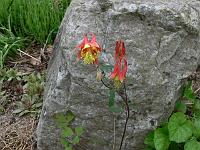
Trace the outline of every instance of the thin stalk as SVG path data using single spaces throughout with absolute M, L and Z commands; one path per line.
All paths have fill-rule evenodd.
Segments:
M 128 98 L 126 88 L 125 82 L 123 83 L 124 87 L 124 93 L 121 93 L 121 91 L 116 91 L 121 97 L 123 100 L 125 104 L 126 114 L 126 119 L 123 132 L 122 136 L 119 150 L 121 150 L 123 143 L 126 132 L 128 122 L 130 115 L 130 110 L 128 102 Z M 109 90 L 112 86 L 110 84 L 106 84 L 103 80 L 102 78 L 101 81 L 105 87 L 109 88 Z M 124 94 L 126 95 L 123 95 Z
M 124 126 L 124 130 L 122 136 L 121 142 L 119 150 L 121 150 L 123 143 L 126 132 L 128 120 L 129 120 L 130 112 L 129 106 L 128 103 L 128 99 L 126 89 L 125 82 L 124 84 L 125 98 L 122 96 L 121 96 L 125 104 L 126 110 L 126 121 Z

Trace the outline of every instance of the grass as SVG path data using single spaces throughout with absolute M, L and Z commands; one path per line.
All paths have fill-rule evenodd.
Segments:
M 7 22 L 9 16 L 10 14 L 10 24 L 12 32 L 17 36 L 22 37 L 31 37 L 35 40 L 40 43 L 44 43 L 49 34 L 53 31 L 54 31 L 51 40 L 50 38 L 50 42 L 52 42 L 59 27 L 61 21 L 64 15 L 65 11 L 68 6 L 70 2 L 70 0 L 1 0 L 0 5 L 0 24 L 9 28 Z
M 17 54 L 18 50 L 16 49 L 23 49 L 30 41 L 34 41 L 40 44 L 48 43 L 52 43 L 55 37 L 66 9 L 71 1 L 69 0 L 0 0 L 0 69 L 2 69 L 4 65 L 5 60 L 9 57 L 13 57 Z
M 2 26 L 1 28 L 0 26 L 0 69 L 2 69 L 4 65 L 4 63 L 7 57 L 14 57 L 16 55 L 17 51 L 17 49 L 23 48 L 24 46 L 24 42 L 26 41 L 25 38 L 17 37 L 12 33 L 11 29 L 7 29 L 7 28 Z

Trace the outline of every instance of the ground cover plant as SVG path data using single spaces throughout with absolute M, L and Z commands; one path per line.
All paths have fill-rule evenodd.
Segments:
M 197 97 L 196 92 L 193 91 L 192 84 L 193 83 L 189 82 L 184 89 L 182 98 L 176 102 L 175 111 L 171 116 L 168 121 L 153 131 L 149 133 L 144 142 L 147 146 L 146 150 L 200 150 L 200 101 Z

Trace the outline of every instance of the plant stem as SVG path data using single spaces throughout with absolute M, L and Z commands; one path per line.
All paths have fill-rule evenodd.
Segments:
M 124 126 L 124 130 L 122 136 L 121 142 L 119 150 L 121 150 L 123 143 L 126 131 L 127 127 L 127 124 L 129 119 L 130 111 L 128 103 L 128 99 L 126 89 L 125 82 L 124 84 L 125 98 L 124 97 L 120 95 L 122 98 L 125 104 L 126 110 L 126 121 Z
M 119 150 L 121 150 L 123 143 L 127 127 L 127 125 L 129 118 L 130 114 L 130 110 L 128 102 L 128 98 L 126 88 L 125 82 L 123 83 L 124 87 L 124 92 L 118 91 L 116 91 L 121 97 L 123 100 L 125 104 L 126 112 L 126 119 L 123 132 L 121 141 Z M 101 81 L 103 84 L 105 86 L 110 89 L 112 86 L 108 84 L 106 84 L 103 80 L 102 78 Z

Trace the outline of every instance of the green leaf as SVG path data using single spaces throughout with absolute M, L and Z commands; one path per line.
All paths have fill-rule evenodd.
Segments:
M 68 137 L 74 135 L 74 133 L 70 127 L 66 127 L 64 131 L 62 131 L 62 136 L 64 137 Z
M 77 136 L 81 136 L 82 135 L 84 131 L 82 127 L 76 127 L 75 130 L 75 132 Z
M 184 146 L 184 150 L 200 150 L 200 143 L 197 141 L 195 140 L 191 140 L 187 142 L 186 143 Z
M 196 95 L 193 91 L 192 86 L 192 82 L 189 82 L 186 86 L 184 90 L 184 95 L 183 96 L 187 98 L 189 100 L 194 103 L 195 99 L 196 99 Z
M 154 137 L 154 142 L 156 150 L 168 150 L 169 145 L 170 143 L 168 134 L 168 130 L 167 127 L 163 127 L 165 128 L 158 128 L 155 130 Z
M 62 123 L 66 123 L 65 117 L 63 113 L 61 112 L 54 114 L 53 118 L 54 116 L 54 120 L 55 118 L 57 122 Z
M 73 150 L 71 145 L 67 146 L 69 147 L 65 147 L 65 150 Z
M 150 147 L 155 148 L 154 141 L 154 131 L 151 131 L 147 136 L 144 141 L 144 144 L 148 145 Z
M 13 111 L 13 114 L 17 114 L 23 111 L 22 109 L 17 109 Z
M 194 128 L 193 129 L 193 133 L 197 138 L 200 137 L 200 118 L 193 118 L 193 124 Z
M 101 63 L 101 61 L 99 67 L 101 68 L 99 69 L 105 72 L 109 72 L 113 70 L 114 66 L 109 64 Z
M 198 109 L 193 109 L 193 117 L 196 118 L 200 118 L 200 110 Z
M 75 116 L 72 112 L 73 111 L 68 110 L 70 111 L 67 111 L 66 115 L 66 119 L 68 123 L 69 123 L 74 120 Z
M 200 110 L 200 102 L 197 98 L 194 103 L 194 109 L 199 110 Z
M 19 113 L 19 117 L 23 116 L 31 112 L 29 110 L 25 110 Z
M 110 112 L 116 113 L 120 113 L 124 111 L 123 110 L 121 107 L 114 106 L 110 106 L 112 107 L 109 107 Z
M 169 146 L 168 150 L 180 150 L 179 145 L 177 143 L 173 142 L 171 142 Z
M 192 127 L 193 129 L 191 121 L 187 120 L 186 116 L 181 112 L 176 112 L 178 113 L 175 113 L 170 117 L 168 125 L 169 135 L 170 141 L 174 141 L 178 143 L 184 142 L 189 139 L 192 135 Z
M 74 145 L 79 143 L 80 139 L 79 136 L 74 136 L 76 137 L 72 140 L 72 144 L 74 144 Z
M 115 90 L 114 89 L 110 89 L 109 94 L 109 108 L 113 106 L 114 106 L 115 96 Z
M 183 102 L 179 100 L 178 100 L 175 105 L 176 112 L 177 111 L 185 113 L 187 109 L 187 108 L 184 102 Z
M 155 150 L 155 149 L 151 147 L 147 147 L 147 148 L 144 149 L 146 150 Z
M 4 108 L 1 104 L 0 106 L 0 112 L 4 112 L 5 109 Z
M 63 146 L 66 147 L 70 144 L 68 142 L 65 138 L 61 138 L 60 141 Z

